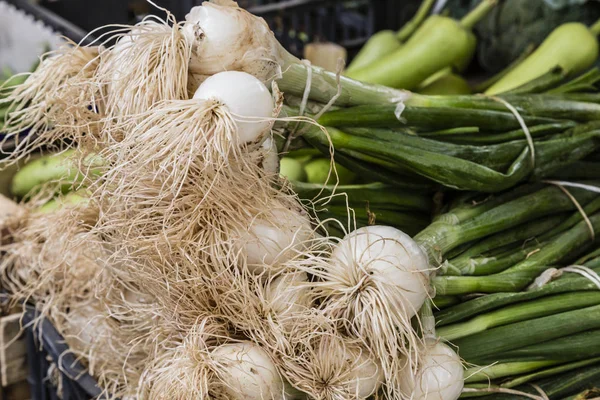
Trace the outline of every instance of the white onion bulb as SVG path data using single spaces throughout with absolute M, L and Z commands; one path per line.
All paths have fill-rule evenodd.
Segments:
M 265 292 L 265 300 L 275 314 L 281 317 L 298 313 L 309 308 L 311 304 L 310 287 L 308 284 L 308 275 L 304 272 L 293 272 L 283 274 L 279 276 L 272 281 L 268 283 Z
M 309 219 L 298 210 L 279 206 L 255 218 L 247 230 L 239 234 L 239 239 L 234 243 L 246 254 L 249 271 L 255 274 L 260 274 L 270 267 L 275 267 L 295 257 L 297 253 L 305 248 L 306 241 L 310 238 L 312 232 Z
M 356 230 L 345 237 L 336 247 L 332 253 L 331 268 L 337 269 L 337 275 L 345 275 L 349 277 L 348 281 L 353 282 L 352 277 L 368 274 L 369 280 L 376 281 L 378 285 L 388 288 L 390 308 L 398 311 L 403 309 L 405 315 L 409 318 L 415 315 L 422 305 L 427 297 L 428 289 L 428 260 L 423 251 L 415 241 L 400 230 L 387 226 L 368 226 Z
M 371 358 L 367 352 L 358 348 L 350 348 L 347 354 L 348 365 L 352 365 L 346 384 L 349 393 L 355 394 L 357 399 L 365 399 L 374 394 L 378 390 L 382 383 L 384 378 L 382 368 Z
M 456 353 L 448 346 L 440 342 L 433 344 L 429 344 L 423 357 L 416 377 L 406 370 L 402 378 L 401 384 L 404 388 L 412 391 L 412 399 L 417 400 L 454 400 L 458 399 L 462 391 L 464 384 L 464 370 L 460 359 Z
M 190 42 L 194 44 L 192 48 L 192 57 L 190 61 L 190 73 L 202 75 L 212 75 L 219 72 L 236 70 L 247 72 L 265 82 L 276 77 L 279 66 L 279 60 L 282 49 L 280 45 L 264 20 L 253 15 L 239 7 L 233 1 L 228 5 L 221 5 L 205 2 L 203 4 L 192 8 L 185 18 L 184 33 Z
M 232 400 L 261 400 L 284 399 L 287 384 L 277 370 L 273 362 L 265 351 L 255 344 L 248 341 L 246 342 L 235 343 L 218 346 L 212 353 L 213 359 L 220 367 L 219 377 L 225 386 L 223 395 Z
M 193 99 L 211 100 L 218 101 L 228 108 L 237 124 L 239 144 L 258 141 L 269 128 L 271 123 L 268 119 L 272 117 L 274 106 L 273 98 L 265 85 L 250 74 L 236 71 L 229 71 L 215 74 L 204 81 L 195 92 Z

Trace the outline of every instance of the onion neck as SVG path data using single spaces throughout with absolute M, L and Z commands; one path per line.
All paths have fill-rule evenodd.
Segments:
M 310 78 L 309 99 L 324 103 L 328 103 L 337 96 L 334 104 L 340 106 L 346 106 L 389 103 L 395 104 L 409 97 L 409 92 L 388 87 L 360 82 L 341 75 L 326 70 L 303 62 L 282 49 L 280 53 L 280 64 L 282 75 L 277 84 L 284 93 L 302 97 L 307 89 L 307 82 Z

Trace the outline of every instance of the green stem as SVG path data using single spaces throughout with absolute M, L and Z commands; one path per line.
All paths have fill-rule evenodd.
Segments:
M 490 257 L 489 252 L 495 249 L 512 244 L 522 247 L 522 241 L 537 237 L 560 223 L 565 217 L 559 214 L 547 217 L 520 225 L 489 237 L 471 247 L 457 257 L 448 261 L 453 265 L 464 271 L 465 276 L 472 274 L 476 271 L 470 271 L 469 265 L 474 265 L 474 260 Z
M 277 81 L 279 88 L 282 92 L 302 97 L 306 90 L 306 83 L 310 76 L 311 81 L 310 90 L 310 99 L 326 104 L 339 93 L 334 105 L 343 106 L 394 103 L 406 96 L 406 92 L 379 85 L 375 85 L 361 82 L 327 71 L 322 68 L 314 66 L 308 67 L 292 56 L 288 56 L 281 68 L 283 72 L 282 78 Z
M 417 174 L 439 183 L 466 190 L 492 191 L 496 192 L 514 186 L 532 172 L 528 146 L 523 146 L 521 153 L 511 162 L 505 172 L 499 172 L 486 166 L 467 160 L 400 144 L 378 141 L 350 135 L 336 129 L 328 128 L 329 139 L 322 132 L 314 132 L 310 138 L 305 134 L 307 140 L 318 140 L 326 147 L 330 140 L 336 149 L 353 150 L 388 162 L 412 173 Z M 541 146 L 553 146 L 558 144 L 548 140 Z M 593 152 L 594 146 L 587 146 L 586 149 Z M 560 143 L 562 149 L 564 144 Z
M 515 199 L 499 205 L 490 209 L 483 208 L 484 212 L 475 215 L 458 226 L 449 224 L 440 218 L 414 238 L 435 260 L 438 256 L 443 256 L 450 250 L 461 244 L 512 228 L 526 222 L 551 214 L 575 209 L 573 202 L 559 189 L 555 187 L 546 187 L 538 191 Z M 594 193 L 580 190 L 577 194 L 589 199 L 595 197 Z
M 541 243 L 535 239 L 523 246 L 519 246 L 508 248 L 504 251 L 494 255 L 468 258 L 461 260 L 449 262 L 449 264 L 459 270 L 461 276 L 484 276 L 499 273 L 527 258 L 528 255 L 540 249 L 546 243 Z
M 499 272 L 523 260 L 536 249 L 540 249 L 556 239 L 556 236 L 563 233 L 584 219 L 582 214 L 578 210 L 567 218 L 562 215 L 558 215 L 536 223 L 529 223 L 493 236 L 477 244 L 455 259 L 449 261 L 450 265 L 461 271 L 463 275 L 488 275 Z M 586 215 L 592 215 L 600 209 L 600 198 L 597 198 L 584 205 L 583 210 Z M 517 248 L 507 245 L 514 240 L 536 239 L 526 243 L 518 244 Z M 581 202 L 587 202 L 586 198 Z M 487 252 L 492 254 L 483 254 Z
M 417 11 L 411 20 L 406 23 L 398 32 L 396 38 L 401 42 L 405 42 L 418 28 L 428 15 L 430 10 L 435 2 L 435 0 L 423 0 Z
M 567 75 L 565 71 L 560 67 L 555 67 L 541 76 L 530 81 L 522 85 L 505 92 L 501 95 L 530 94 L 545 92 L 563 81 Z
M 554 370 L 552 376 L 548 376 L 540 381 L 536 380 L 536 382 L 546 395 L 551 399 L 561 399 L 574 393 L 593 388 L 598 385 L 598 381 L 600 378 L 600 365 L 596 363 L 565 372 L 560 373 Z M 486 397 L 491 400 L 529 400 L 529 398 L 512 394 L 492 394 Z M 539 392 L 529 384 L 525 384 L 514 388 L 517 390 L 539 396 Z M 482 387 L 486 387 L 490 384 L 471 384 L 468 386 L 485 385 Z M 499 387 L 496 384 L 491 386 Z
M 541 368 L 558 364 L 560 362 L 553 360 L 546 360 L 542 361 L 526 361 L 522 362 L 500 363 L 488 366 L 478 366 L 469 368 L 465 370 L 465 383 L 487 382 L 487 381 L 505 377 L 518 375 L 538 370 Z
M 473 29 L 474 25 L 486 16 L 497 4 L 497 0 L 483 0 L 480 4 L 460 20 L 460 24 L 467 29 Z
M 430 132 L 418 133 L 419 136 L 428 137 L 432 137 L 438 141 L 443 141 L 456 144 L 475 145 L 486 145 L 503 143 L 514 140 L 522 140 L 525 136 L 523 129 L 518 129 L 500 133 L 491 133 L 485 132 L 484 134 L 477 132 L 470 134 L 463 129 L 464 133 L 459 131 L 462 129 L 457 128 L 455 134 L 452 133 L 440 135 L 436 132 Z M 577 123 L 570 121 L 563 121 L 554 123 L 539 125 L 528 128 L 530 135 L 534 140 L 540 138 L 549 136 L 549 135 L 563 132 L 575 126 Z
M 542 378 L 554 376 L 566 372 L 591 365 L 600 362 L 600 358 L 592 358 L 592 359 L 574 362 L 563 365 L 558 366 L 533 373 L 523 376 L 518 377 L 502 384 L 501 387 L 512 388 L 525 383 Z
M 595 388 L 583 390 L 583 391 L 573 395 L 566 397 L 565 397 L 560 400 L 591 400 L 600 398 L 600 388 L 596 387 Z
M 537 343 L 524 347 L 509 351 L 493 357 L 493 361 L 499 361 L 503 362 L 512 361 L 516 361 L 554 359 L 567 362 L 600 356 L 600 330 L 597 329 L 567 336 L 541 343 Z
M 528 301 L 549 295 L 579 291 L 593 291 L 597 290 L 597 286 L 588 279 L 573 273 L 565 273 L 563 276 L 539 288 L 522 292 L 506 293 L 497 293 L 479 297 L 459 304 L 436 313 L 436 319 L 439 327 L 454 323 L 509 305 Z M 596 270 L 597 274 L 600 270 Z
M 437 310 L 444 309 L 446 308 L 460 303 L 460 298 L 453 296 L 437 296 L 432 300 L 433 302 L 433 307 Z
M 468 321 L 438 328 L 438 335 L 442 338 L 448 341 L 452 341 L 488 330 L 495 327 L 555 314 L 600 304 L 600 292 L 592 292 L 571 293 L 561 294 L 546 298 L 539 299 L 519 304 L 508 306 L 498 310 L 486 314 L 482 314 Z
M 409 192 L 405 190 L 401 190 L 393 186 L 380 183 L 375 183 L 356 185 L 346 185 L 336 186 L 330 185 L 312 184 L 301 182 L 293 182 L 293 190 L 303 199 L 327 198 L 332 197 L 327 204 L 340 205 L 346 204 L 347 201 L 352 204 L 367 204 L 381 209 L 396 210 L 416 210 L 429 213 L 433 206 L 431 196 Z
M 583 74 L 562 85 L 548 91 L 545 93 L 552 94 L 561 94 L 570 93 L 587 90 L 587 91 L 596 89 L 594 85 L 600 81 L 600 70 L 595 67 Z
M 581 222 L 573 228 L 567 231 L 545 246 L 538 252 L 512 267 L 498 274 L 486 276 L 473 277 L 467 276 L 442 276 L 433 278 L 432 283 L 438 293 L 444 295 L 454 295 L 474 293 L 492 293 L 517 291 L 521 290 L 533 281 L 537 276 L 551 265 L 568 257 L 572 256 L 573 252 L 580 252 L 592 243 L 590 229 L 585 222 Z M 594 215 L 589 219 L 594 230 L 600 229 L 600 215 Z
M 430 192 L 435 189 L 435 185 L 431 182 L 415 181 L 387 170 L 378 165 L 360 160 L 340 151 L 336 151 L 334 159 L 342 165 L 358 174 L 358 175 L 368 177 L 374 180 L 392 185 L 396 188 L 420 192 Z M 327 151 L 323 151 L 324 154 L 328 154 Z
M 586 331 L 600 328 L 600 305 L 594 306 L 535 319 L 515 323 L 490 329 L 467 337 L 455 340 L 453 344 L 459 348 L 459 355 L 468 362 L 485 362 L 489 359 L 508 351 L 535 344 L 540 342 L 540 338 L 548 342 L 553 340 Z
M 464 198 L 460 198 L 456 203 L 452 205 L 449 211 L 439 216 L 434 221 L 441 222 L 452 224 L 458 224 L 462 223 L 496 207 L 508 203 L 521 197 L 532 194 L 544 188 L 545 185 L 535 183 L 533 184 L 526 184 L 518 186 L 508 191 L 494 194 L 486 194 L 473 197 L 473 193 L 468 193 Z
M 477 127 L 481 130 L 496 132 L 522 128 L 520 124 L 513 115 L 503 104 L 490 99 L 474 98 L 465 98 L 464 107 L 460 107 L 461 98 L 470 96 L 427 96 L 419 95 L 406 103 L 406 107 L 399 116 L 397 106 L 386 104 L 357 106 L 325 113 L 319 120 L 322 125 L 336 127 L 414 127 L 430 130 L 470 127 Z M 534 103 L 535 99 L 529 102 L 536 107 L 541 106 L 545 108 L 530 110 L 533 113 L 550 115 L 550 111 L 566 113 L 568 108 L 571 112 L 579 111 L 588 119 L 596 118 L 600 112 L 600 106 L 593 104 L 565 104 L 572 103 L 567 101 Z M 552 117 L 540 117 L 522 113 L 523 121 L 530 126 L 560 122 Z M 522 107 L 527 105 L 515 102 L 514 106 Z
M 420 323 L 422 330 L 422 336 L 427 340 L 431 340 L 436 341 L 437 339 L 435 323 L 435 319 L 433 315 L 431 300 L 427 300 L 423 305 L 419 311 L 419 315 Z

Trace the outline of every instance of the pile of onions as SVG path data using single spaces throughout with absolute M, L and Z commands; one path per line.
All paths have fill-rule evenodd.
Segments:
M 277 173 L 280 163 L 271 130 L 282 104 L 274 79 L 298 61 L 281 48 L 264 22 L 226 0 L 195 6 L 183 22 L 146 20 L 126 31 L 114 47 L 89 49 L 79 47 L 46 60 L 13 99 L 22 110 L 15 114 L 19 129 L 35 125 L 39 139 L 25 144 L 14 157 L 20 157 L 55 139 L 73 139 L 82 150 L 82 160 L 92 150 L 107 164 L 103 176 L 90 179 L 89 200 L 81 210 L 95 209 L 94 221 L 83 221 L 79 213 L 49 214 L 43 216 L 44 234 L 25 228 L 22 240 L 14 243 L 12 263 L 38 257 L 49 247 L 36 248 L 26 256 L 28 242 L 52 243 L 46 233 L 60 225 L 82 228 L 65 233 L 65 258 L 43 265 L 44 273 L 33 274 L 18 296 L 41 298 L 47 287 L 40 277 L 56 277 L 65 270 L 65 261 L 87 242 L 100 252 L 90 260 L 97 268 L 80 288 L 68 280 L 52 279 L 50 285 L 69 283 L 70 299 L 95 300 L 90 316 L 104 314 L 102 326 L 69 310 L 65 295 L 46 299 L 44 305 L 73 324 L 85 327 L 78 331 L 63 325 L 63 333 L 75 339 L 108 399 L 131 395 L 152 398 L 213 398 L 255 400 L 307 398 L 330 400 L 371 397 L 455 400 L 462 389 L 462 366 L 453 351 L 440 343 L 427 347 L 412 322 L 429 295 L 430 268 L 425 253 L 407 234 L 387 226 L 371 226 L 353 231 L 341 240 L 332 239 Z M 317 71 L 314 82 L 321 96 L 333 96 L 332 77 Z M 55 100 L 42 96 L 57 69 L 67 90 L 57 90 Z M 122 362 L 123 371 L 134 371 L 123 379 L 116 379 L 113 359 Z M 79 73 L 67 68 L 75 58 L 85 66 Z M 451 372 L 455 383 L 444 384 L 442 370 Z M 56 116 L 65 102 L 73 105 L 63 117 Z M 122 356 L 129 345 L 134 356 Z M 3 263 L 3 276 L 10 266 Z M 44 115 L 44 106 L 54 112 Z

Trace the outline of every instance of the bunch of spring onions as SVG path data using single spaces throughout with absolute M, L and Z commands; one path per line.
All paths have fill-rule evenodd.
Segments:
M 11 243 L 1 243 L 0 281 L 15 301 L 33 300 L 43 316 L 50 318 L 94 377 L 105 397 L 151 399 L 380 399 L 452 400 L 474 394 L 528 394 L 531 381 L 553 396 L 568 396 L 590 389 L 598 369 L 594 341 L 599 320 L 595 281 L 597 262 L 595 233 L 600 225 L 595 179 L 572 178 L 567 171 L 577 162 L 593 163 L 599 132 L 596 96 L 597 71 L 548 84 L 493 98 L 477 96 L 427 96 L 356 80 L 301 63 L 280 47 L 264 22 L 225 0 L 194 7 L 182 22 L 149 18 L 134 26 L 120 29 L 117 45 L 68 47 L 45 58 L 37 71 L 9 96 L 8 138 L 28 128 L 35 134 L 20 143 L 5 163 L 15 162 L 44 146 L 58 146 L 70 161 L 44 179 L 23 175 L 13 183 L 20 193 L 34 193 L 42 182 L 58 181 L 57 188 L 86 186 L 85 201 L 69 203 L 61 192 L 52 213 L 29 213 L 16 227 L 8 226 Z M 283 150 L 310 145 L 364 180 L 339 186 L 327 177 L 316 183 L 280 179 L 277 142 Z M 485 0 L 461 25 L 450 20 L 428 40 L 450 37 L 462 41 L 456 55 L 471 52 L 470 27 L 493 3 Z M 565 189 L 547 182 L 524 182 L 562 174 L 583 187 Z M 429 224 L 436 190 L 452 201 Z M 428 75 L 459 64 L 455 58 L 432 63 Z M 416 31 L 402 48 L 412 49 L 423 32 Z M 562 385 L 548 384 L 549 376 L 560 376 Z M 559 353 L 552 349 L 576 338 Z

